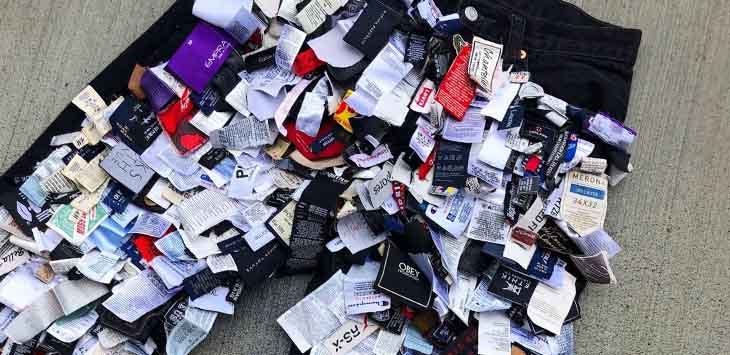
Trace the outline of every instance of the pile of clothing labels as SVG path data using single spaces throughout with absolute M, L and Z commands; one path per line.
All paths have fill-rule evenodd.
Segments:
M 557 0 L 465 0 L 458 4 L 444 0 L 197 0 L 189 6 L 196 19 L 135 65 L 123 91 L 103 97 L 89 85 L 71 101 L 85 116 L 82 125 L 54 137 L 43 160 L 22 162 L 35 168 L 0 194 L 1 261 L 0 268 L 0 336 L 5 343 L 1 354 L 188 354 L 211 332 L 216 319 L 233 314 L 236 303 L 246 302 L 246 293 L 272 277 L 303 273 L 315 275 L 302 299 L 275 320 L 293 342 L 291 354 L 573 354 L 573 322 L 582 316 L 579 300 L 588 283 L 609 284 L 617 282 L 608 261 L 622 249 L 604 228 L 609 187 L 620 183 L 632 170 L 629 151 L 637 133 L 623 124 L 641 32 L 601 22 L 574 6 Z

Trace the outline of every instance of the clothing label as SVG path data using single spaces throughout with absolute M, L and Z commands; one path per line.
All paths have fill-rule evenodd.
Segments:
M 202 92 L 233 50 L 232 38 L 216 27 L 201 21 L 195 27 L 168 62 L 166 69 L 172 73 L 189 87 L 196 92 Z
M 506 219 L 504 215 L 502 205 L 487 201 L 479 200 L 477 202 L 466 234 L 468 238 L 481 241 L 504 245 L 506 241 L 509 229 L 509 225 L 506 223 Z
M 346 354 L 369 336 L 380 328 L 372 324 L 366 326 L 358 322 L 349 320 L 339 328 L 330 336 L 324 340 L 325 347 L 329 352 L 329 354 Z
M 68 205 L 62 205 L 53 215 L 47 223 L 48 227 L 54 230 L 74 245 L 80 245 L 92 231 L 93 232 L 110 214 L 105 210 L 103 206 L 99 205 L 87 212 L 78 210 Z
M 428 79 L 424 79 L 420 84 L 412 100 L 410 105 L 410 109 L 417 112 L 425 114 L 430 113 L 436 92 L 435 87 L 435 83 Z
M 440 226 L 454 237 L 457 238 L 461 237 L 470 221 L 476 201 L 474 197 L 466 195 L 462 190 L 454 195 L 449 196 L 443 206 L 437 207 L 432 205 L 427 208 L 426 212 L 426 216 Z
M 498 130 L 499 122 L 492 122 L 487 137 L 481 147 L 481 150 L 478 157 L 480 161 L 482 161 L 497 169 L 504 169 L 511 154 L 512 150 L 506 146 L 507 137 L 510 131 L 506 130 Z
M 155 114 L 144 104 L 131 97 L 127 97 L 112 115 L 110 119 L 114 134 L 138 154 L 142 154 L 156 139 L 162 132 L 162 128 L 159 124 Z
M 183 227 L 189 233 L 198 235 L 221 222 L 225 219 L 232 216 L 238 212 L 239 208 L 238 204 L 221 193 L 217 191 L 206 189 L 183 201 L 178 206 Z
M 342 5 L 342 2 L 338 0 L 313 0 L 306 5 L 295 17 L 302 25 L 302 27 L 307 34 L 312 33 L 326 20 L 326 16 L 334 14 Z
M 473 39 L 471 54 L 469 60 L 469 66 L 468 70 L 469 76 L 477 82 L 482 89 L 489 93 L 492 92 L 493 79 L 502 55 L 503 46 L 476 36 Z
M 90 86 L 86 86 L 71 102 L 80 109 L 91 118 L 94 119 L 100 116 L 107 107 L 106 103 L 104 101 L 94 88 Z
M 444 139 L 455 142 L 468 143 L 482 143 L 484 130 L 486 125 L 486 121 L 480 113 L 479 108 L 470 107 L 465 114 L 463 119 L 459 121 L 449 117 L 445 122 L 442 132 L 442 135 Z
M 232 37 L 240 44 L 245 44 L 262 24 L 260 20 L 244 6 L 242 6 L 235 16 L 230 20 L 223 27 L 228 34 Z
M 425 309 L 429 307 L 432 301 L 431 285 L 424 273 L 414 264 L 408 256 L 400 251 L 392 242 L 387 242 L 383 262 L 375 284 L 375 288 L 400 300 L 418 309 Z
M 213 147 L 239 150 L 273 143 L 275 136 L 275 127 L 272 129 L 270 120 L 259 121 L 252 116 L 245 117 L 239 114 L 237 114 L 233 121 L 226 127 L 212 131 L 210 135 L 210 142 Z
M 387 42 L 390 35 L 394 27 L 400 23 L 401 18 L 397 12 L 377 0 L 368 2 L 368 5 L 344 37 L 343 40 L 347 43 L 358 49 L 370 58 L 374 58 Z
M 124 144 L 120 143 L 114 147 L 110 153 L 99 165 L 102 168 L 111 176 L 130 190 L 135 193 L 139 193 L 150 180 L 154 176 L 155 172 L 144 163 L 139 155 Z
M 605 219 L 607 207 L 607 193 L 608 181 L 605 175 L 600 176 L 596 175 L 583 173 L 576 171 L 570 171 L 566 176 L 565 187 L 561 201 L 560 214 L 578 234 L 585 235 L 598 228 L 602 228 Z
M 476 85 L 470 78 L 468 73 L 469 63 L 469 59 L 472 50 L 472 46 L 464 46 L 454 60 L 439 87 L 438 92 L 434 99 L 441 104 L 445 110 L 457 120 L 462 120 L 475 96 Z
M 434 165 L 433 192 L 442 195 L 450 194 L 448 188 L 460 188 L 465 186 L 467 173 L 470 144 L 447 141 L 441 141 L 436 151 Z
M 405 53 L 405 59 L 406 61 L 415 65 L 421 65 L 426 59 L 428 53 L 427 46 L 428 42 L 428 38 L 424 35 L 416 33 L 410 33 L 408 36 L 408 40 Z
M 393 165 L 387 162 L 375 178 L 368 182 L 367 187 L 369 193 L 371 205 L 375 208 L 382 206 L 384 202 L 392 197 L 392 186 L 391 182 Z
M 616 283 L 616 279 L 608 260 L 608 255 L 606 251 L 603 250 L 593 255 L 583 256 L 570 255 L 570 258 L 586 279 L 592 282 L 604 284 L 611 284 Z
M 527 304 L 539 282 L 533 278 L 510 269 L 503 266 L 500 266 L 492 279 L 488 289 L 489 292 L 503 299 L 523 305 Z
M 554 288 L 538 282 L 527 307 L 527 314 L 532 322 L 556 335 L 560 335 L 562 326 L 569 312 L 574 300 L 576 292 L 575 283 L 576 279 L 569 272 L 563 272 L 563 278 L 562 287 L 558 288 Z
M 418 125 L 409 143 L 409 147 L 414 150 L 422 161 L 426 161 L 434 148 L 436 143 L 434 136 L 436 129 L 425 121 L 424 123 Z
M 534 245 L 538 237 L 538 233 L 546 221 L 544 214 L 545 205 L 540 197 L 537 197 L 529 209 L 518 221 L 511 232 L 511 239 L 526 247 Z
M 478 314 L 478 353 L 481 355 L 507 355 L 512 354 L 511 348 L 510 331 L 510 319 L 504 312 L 498 311 L 484 312 Z
M 275 57 L 276 64 L 280 67 L 286 69 L 291 69 L 295 59 L 306 37 L 306 33 L 288 24 L 285 24 L 278 42 Z
M 386 239 L 386 234 L 382 233 L 377 235 L 371 230 L 362 214 L 360 213 L 353 213 L 338 220 L 337 225 L 337 231 L 342 241 L 352 254 L 355 254 L 374 245 L 378 244 Z
M 296 205 L 298 204 L 294 201 L 290 201 L 286 206 L 279 211 L 267 222 L 267 226 L 280 238 L 288 245 L 292 230 Z

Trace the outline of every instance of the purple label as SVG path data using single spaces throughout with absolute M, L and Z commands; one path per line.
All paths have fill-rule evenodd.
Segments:
M 172 90 L 153 73 L 149 70 L 145 70 L 140 82 L 141 87 L 144 91 L 151 106 L 155 112 L 161 111 L 173 98 L 175 94 Z
M 211 25 L 201 21 L 191 32 L 169 61 L 166 70 L 173 74 L 194 91 L 199 93 L 203 91 L 213 77 L 221 67 L 233 49 L 233 39 L 226 33 Z

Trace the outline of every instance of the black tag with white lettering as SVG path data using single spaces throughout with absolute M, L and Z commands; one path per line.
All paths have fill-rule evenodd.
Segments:
M 274 240 L 254 252 L 248 246 L 236 253 L 232 254 L 236 264 L 240 277 L 247 287 L 252 287 L 262 282 L 268 278 L 287 261 L 287 250 L 279 240 Z
M 431 306 L 432 298 L 431 285 L 428 279 L 410 258 L 407 254 L 402 253 L 395 244 L 389 241 L 386 245 L 384 258 L 375 283 L 374 288 L 399 300 L 417 309 L 424 310 Z
M 581 252 L 579 248 L 575 244 L 555 223 L 552 219 L 548 218 L 545 224 L 538 232 L 538 245 L 542 248 L 547 249 L 564 254 L 580 254 Z
M 540 188 L 540 176 L 526 176 L 521 178 L 520 179 L 518 184 L 517 193 L 519 195 L 525 195 L 523 194 L 532 195 L 536 195 Z
M 47 202 L 42 206 L 37 206 L 30 201 L 23 193 L 16 189 L 8 187 L 7 190 L 0 192 L 0 202 L 8 211 L 26 236 L 33 236 L 32 229 L 38 227 L 41 231 L 46 229 L 45 223 L 51 218 L 54 213 L 49 202 Z M 1 187 L 5 190 L 5 183 Z
M 496 296 L 514 303 L 527 305 L 537 285 L 538 281 L 528 276 L 501 265 L 497 270 L 487 290 Z
M 459 188 L 464 187 L 466 183 L 469 153 L 472 144 L 443 140 L 439 142 L 434 161 L 434 167 L 433 188 L 439 187 L 444 188 L 452 187 Z
M 524 116 L 524 107 L 519 103 L 513 105 L 509 107 L 507 113 L 503 119 L 499 124 L 498 129 L 501 130 L 519 127 L 522 123 Z
M 211 114 L 215 109 L 217 105 L 221 102 L 225 102 L 222 95 L 212 86 L 207 86 L 203 91 L 199 93 L 191 92 L 190 97 L 194 103 L 206 116 Z
M 228 283 L 229 292 L 226 297 L 226 301 L 236 304 L 240 301 L 243 293 L 244 287 L 244 283 L 240 280 L 234 280 Z
M 417 66 L 422 65 L 425 61 L 428 53 L 427 50 L 428 39 L 425 35 L 416 33 L 410 33 L 408 38 L 405 55 L 405 62 L 411 63 Z
M 344 41 L 363 52 L 368 58 L 373 59 L 387 43 L 390 36 L 394 28 L 401 22 L 401 17 L 399 13 L 385 5 L 378 0 L 368 1 L 368 5 L 344 37 Z
M 219 242 L 216 244 L 223 254 L 237 252 L 245 248 L 247 244 L 244 238 L 240 234 L 239 236 L 235 236 Z
M 203 155 L 198 162 L 202 166 L 210 170 L 214 169 L 216 165 L 223 161 L 229 154 L 227 150 L 223 148 L 213 148 Z
M 387 331 L 396 334 L 401 334 L 405 326 L 406 320 L 405 316 L 397 309 L 391 308 L 386 310 L 375 312 L 369 314 L 369 318 L 376 323 L 380 325 Z
M 131 95 L 126 97 L 120 106 L 114 112 L 110 118 L 113 134 L 134 151 L 141 155 L 154 141 L 162 132 L 162 129 L 154 112 L 145 104 L 139 101 Z
M 313 142 L 310 146 L 312 153 L 319 153 L 325 149 L 331 144 L 335 142 L 336 138 L 334 130 L 327 133 Z
M 208 268 L 207 268 L 187 278 L 183 282 L 183 287 L 185 292 L 189 295 L 192 300 L 194 300 L 208 293 L 221 285 L 221 283 L 217 276 Z
M 245 67 L 248 72 L 267 67 L 274 64 L 274 58 L 276 50 L 276 46 L 264 50 L 253 54 L 247 55 L 244 59 Z

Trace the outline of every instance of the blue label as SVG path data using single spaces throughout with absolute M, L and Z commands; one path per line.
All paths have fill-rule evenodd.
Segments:
M 589 187 L 578 185 L 573 183 L 570 188 L 570 192 L 578 194 L 584 196 L 600 200 L 603 200 L 605 197 L 605 191 Z

